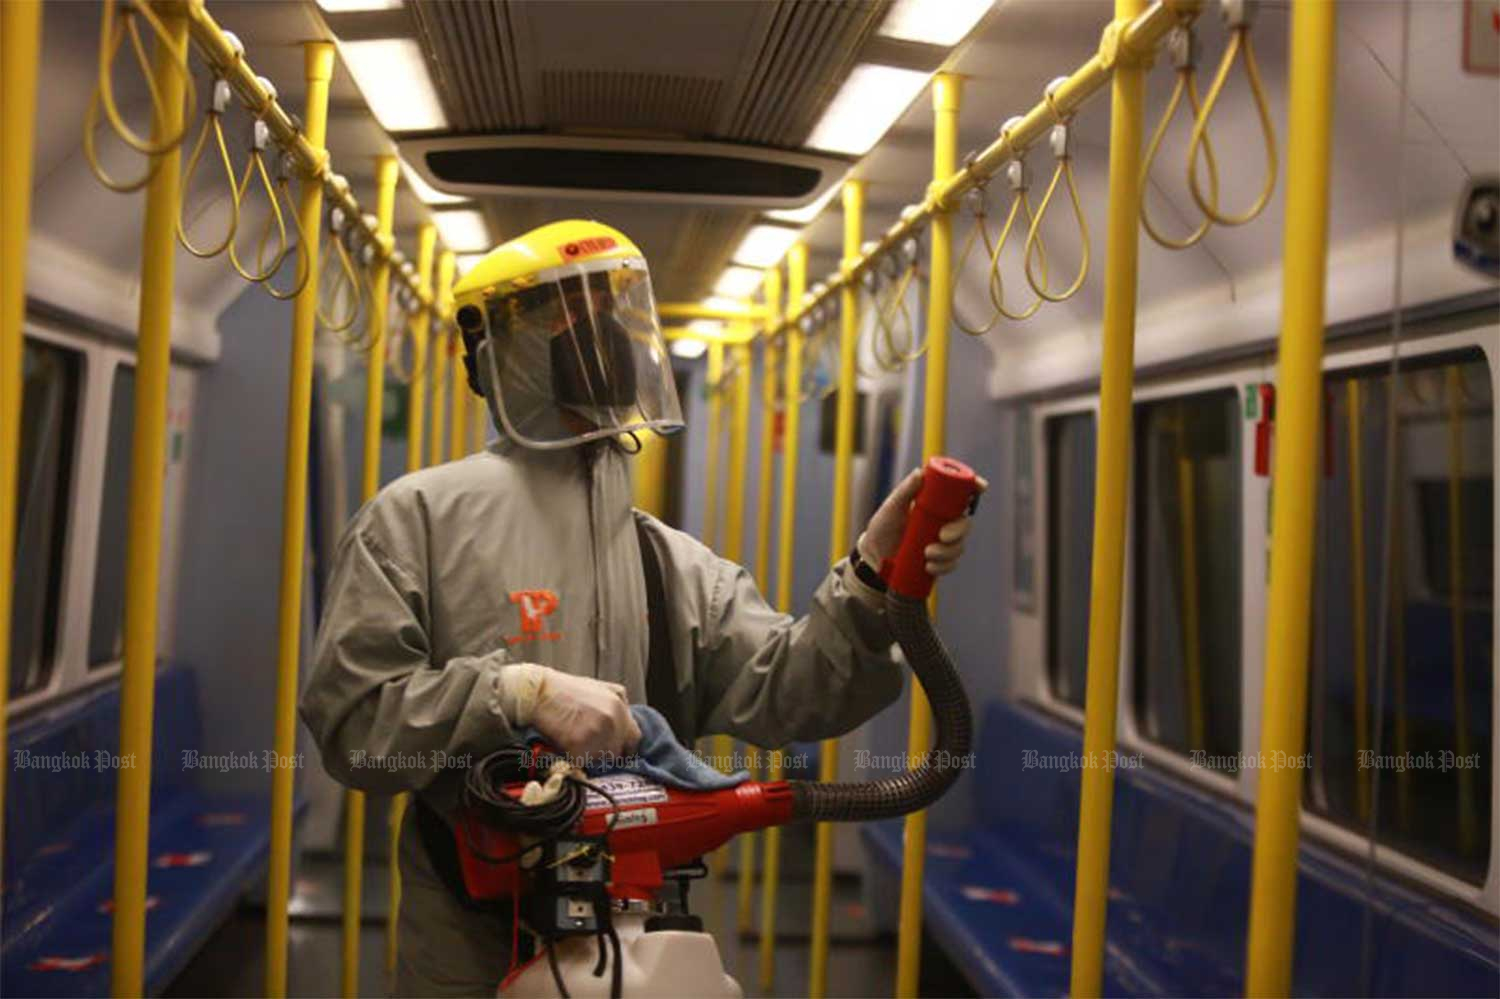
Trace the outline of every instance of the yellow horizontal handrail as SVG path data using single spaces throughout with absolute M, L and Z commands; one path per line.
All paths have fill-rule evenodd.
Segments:
M 937 212 L 949 208 L 1041 138 L 1049 135 L 1059 116 L 1071 114 L 1109 82 L 1116 65 L 1122 62 L 1134 64 L 1151 58 L 1161 40 L 1175 26 L 1199 15 L 1203 0 L 1159 0 L 1135 18 L 1105 26 L 1097 53 L 1070 75 L 1060 78 L 1049 87 L 1050 93 L 998 135 L 994 141 L 946 180 L 931 184 L 922 203 L 909 207 L 869 250 L 831 276 L 812 295 L 791 309 L 778 328 L 793 328 L 808 313 L 869 270 L 877 260 L 900 246 L 902 241 L 914 234 Z

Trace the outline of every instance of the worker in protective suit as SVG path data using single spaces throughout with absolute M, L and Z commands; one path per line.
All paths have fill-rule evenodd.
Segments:
M 683 423 L 644 258 L 626 236 L 598 223 L 570 221 L 544 226 L 493 250 L 454 289 L 470 384 L 486 401 L 500 434 L 485 452 L 401 477 L 357 512 L 338 546 L 301 710 L 331 775 L 348 786 L 376 793 L 415 792 L 401 832 L 398 995 L 492 995 L 510 960 L 509 914 L 477 907 L 462 895 L 447 817 L 458 803 L 465 768 L 531 728 L 570 754 L 630 752 L 640 735 L 627 705 L 648 701 L 649 605 L 640 545 L 651 544 L 660 573 L 676 706 L 679 741 L 722 732 L 766 748 L 845 734 L 897 698 L 904 680 L 870 569 L 895 550 L 920 476 L 909 475 L 869 522 L 852 557 L 837 564 L 816 590 L 810 613 L 798 620 L 770 608 L 747 573 L 692 538 L 631 507 L 630 436 L 681 429 Z M 951 523 L 927 553 L 930 572 L 948 572 L 961 552 L 967 520 Z

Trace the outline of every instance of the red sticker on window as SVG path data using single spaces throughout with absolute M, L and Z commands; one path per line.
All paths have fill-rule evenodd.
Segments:
M 572 260 L 592 256 L 613 249 L 617 246 L 617 242 L 613 237 L 605 236 L 600 236 L 576 240 L 559 246 L 558 251 L 565 260 Z
M 1041 954 L 1047 956 L 1060 957 L 1064 955 L 1066 948 L 1060 941 L 1046 941 L 1020 937 L 1011 937 L 1008 944 L 1012 950 L 1021 953 Z
M 1020 898 L 1017 892 L 1012 890 L 992 888 L 984 886 L 972 885 L 963 885 L 960 890 L 963 897 L 971 901 L 977 901 L 1008 905 L 1014 905 L 1018 903 Z
M 969 859 L 972 855 L 972 850 L 966 845 L 928 841 L 927 851 L 929 855 L 945 859 Z
M 153 862 L 153 866 L 160 868 L 196 867 L 206 865 L 212 858 L 211 852 L 205 851 L 186 853 L 168 853 L 158 856 Z
M 28 965 L 28 970 L 46 972 L 56 971 L 79 972 L 104 964 L 107 960 L 107 955 L 102 952 L 79 957 L 45 956 L 39 958 Z

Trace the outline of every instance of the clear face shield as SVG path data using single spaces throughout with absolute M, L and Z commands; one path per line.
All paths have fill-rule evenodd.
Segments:
M 496 424 L 519 445 L 541 449 L 567 448 L 597 439 L 646 430 L 670 433 L 684 425 L 666 346 L 658 324 L 649 275 L 642 260 L 611 260 L 564 265 L 539 275 L 534 286 L 486 301 L 483 311 L 471 306 L 460 310 L 459 322 L 467 337 L 480 334 L 475 359 L 478 378 Z

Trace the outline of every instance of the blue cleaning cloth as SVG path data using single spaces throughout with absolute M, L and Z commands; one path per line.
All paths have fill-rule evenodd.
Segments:
M 669 787 L 684 790 L 718 790 L 736 786 L 749 779 L 750 775 L 744 770 L 728 773 L 721 772 L 701 759 L 694 751 L 678 743 L 666 719 L 655 709 L 645 705 L 633 705 L 630 709 L 641 732 L 641 739 L 635 753 L 589 763 L 584 768 L 589 775 L 598 777 L 613 773 L 632 773 Z M 544 741 L 540 734 L 533 731 L 526 740 L 531 744 Z

